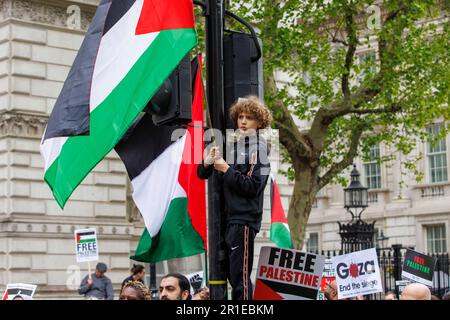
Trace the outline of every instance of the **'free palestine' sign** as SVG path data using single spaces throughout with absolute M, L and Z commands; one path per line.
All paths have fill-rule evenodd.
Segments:
M 96 231 L 95 227 L 90 229 L 83 229 L 75 230 L 75 248 L 77 260 L 78 263 L 83 262 L 95 261 L 98 260 L 98 253 L 99 255 Z
M 421 283 L 430 287 L 432 287 L 433 283 L 432 281 L 433 279 L 434 270 L 436 263 L 436 258 L 428 256 L 418 252 L 408 249 L 406 250 L 405 257 L 402 272 L 402 278 L 408 279 L 417 282 Z

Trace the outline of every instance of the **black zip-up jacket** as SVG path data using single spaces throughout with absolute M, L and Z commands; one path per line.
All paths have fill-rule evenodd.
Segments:
M 243 141 L 233 143 L 234 147 L 227 157 L 229 168 L 224 174 L 219 173 L 219 181 L 223 182 L 223 187 L 225 207 L 225 212 L 228 224 L 232 223 L 241 224 L 247 224 L 258 232 L 260 231 L 263 209 L 264 190 L 267 182 L 270 169 L 270 163 L 268 159 L 269 152 L 266 141 L 261 137 L 245 137 L 245 143 L 242 144 Z M 200 179 L 206 179 L 210 177 L 214 170 L 214 166 L 210 165 L 205 168 L 203 162 L 198 167 L 197 173 Z M 256 164 L 252 167 L 251 160 L 254 153 L 256 157 Z M 234 162 L 228 160 L 234 158 Z

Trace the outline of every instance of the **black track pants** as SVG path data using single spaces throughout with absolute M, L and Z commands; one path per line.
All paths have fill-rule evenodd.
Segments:
M 228 276 L 232 289 L 232 300 L 252 300 L 253 296 L 253 287 L 250 279 L 253 263 L 254 240 L 256 233 L 251 227 L 245 225 L 235 224 L 231 224 L 227 226 L 225 237 L 229 262 L 228 269 Z

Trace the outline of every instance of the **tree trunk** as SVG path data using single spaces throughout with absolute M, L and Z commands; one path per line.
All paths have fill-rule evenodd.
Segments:
M 290 228 L 291 234 L 295 249 L 301 250 L 302 249 L 305 236 L 306 227 L 316 194 L 318 190 L 316 190 L 318 169 L 317 167 L 311 167 L 308 165 L 294 165 L 295 169 L 295 181 L 294 188 L 288 211 L 288 223 Z

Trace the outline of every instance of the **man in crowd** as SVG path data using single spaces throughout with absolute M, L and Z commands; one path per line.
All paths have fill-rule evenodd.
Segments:
M 431 300 L 431 293 L 428 287 L 422 284 L 418 283 L 411 283 L 405 287 L 401 295 L 400 300 Z
M 190 289 L 190 284 L 188 279 L 184 275 L 177 273 L 170 273 L 162 278 L 159 288 L 160 300 L 191 300 Z
M 326 290 L 324 293 L 325 296 L 327 300 L 338 300 L 337 287 L 337 285 L 336 280 L 333 280 L 327 285 Z
M 398 300 L 395 292 L 393 291 L 387 291 L 385 294 L 385 299 L 383 300 Z
M 78 291 L 80 295 L 84 295 L 86 299 L 105 300 L 113 300 L 114 296 L 113 290 L 112 283 L 110 279 L 104 275 L 107 270 L 107 265 L 101 262 L 96 265 L 96 269 L 94 273 L 90 275 L 86 275 L 81 282 L 80 287 Z

